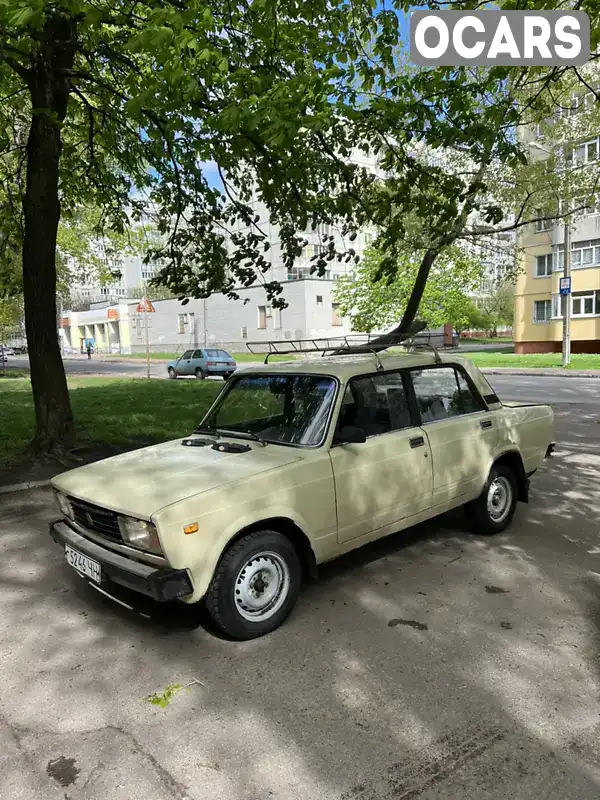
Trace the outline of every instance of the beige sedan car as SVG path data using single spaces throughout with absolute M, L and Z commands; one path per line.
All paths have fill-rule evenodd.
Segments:
M 496 534 L 510 525 L 518 501 L 528 502 L 529 479 L 553 447 L 553 412 L 548 405 L 502 404 L 482 374 L 468 359 L 418 353 L 403 355 L 350 355 L 320 358 L 242 369 L 227 383 L 199 425 L 188 437 L 134 451 L 67 472 L 52 480 L 62 517 L 50 525 L 52 537 L 63 547 L 68 564 L 106 594 L 118 583 L 161 601 L 203 602 L 217 626 L 232 639 L 250 639 L 276 629 L 293 609 L 304 578 L 315 574 L 318 565 L 381 537 L 393 534 L 462 505 L 476 534 Z

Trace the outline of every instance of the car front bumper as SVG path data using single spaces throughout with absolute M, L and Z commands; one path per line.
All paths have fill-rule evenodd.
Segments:
M 71 528 L 64 519 L 50 522 L 49 528 L 52 538 L 62 546 L 67 545 L 101 564 L 102 581 L 108 580 L 150 597 L 160 602 L 165 602 L 178 599 L 193 594 L 193 587 L 188 571 L 165 568 L 157 568 L 134 561 L 99 545 L 87 539 Z

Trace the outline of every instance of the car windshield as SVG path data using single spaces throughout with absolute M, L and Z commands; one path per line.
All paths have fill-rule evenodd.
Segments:
M 242 375 L 232 380 L 215 408 L 202 422 L 200 429 L 219 429 L 233 432 L 250 433 L 267 442 L 309 447 L 319 445 L 324 438 L 337 384 L 332 378 L 313 375 L 271 375 Z

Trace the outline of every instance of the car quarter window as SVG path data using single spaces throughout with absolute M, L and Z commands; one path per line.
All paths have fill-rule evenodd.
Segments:
M 408 402 L 400 372 L 358 377 L 351 380 L 346 389 L 342 402 L 338 424 L 338 430 L 346 426 L 355 426 L 362 429 L 368 437 L 413 426 Z
M 193 351 L 191 350 L 184 352 L 184 353 L 181 358 L 184 359 L 189 359 L 192 357 Z
M 196 359 L 201 359 L 203 358 L 203 354 L 202 350 L 195 350 L 193 354 L 193 358 Z
M 445 366 L 410 371 L 417 402 L 423 423 L 446 419 L 452 417 L 484 410 L 485 406 L 479 395 L 472 390 L 464 376 L 452 366 Z

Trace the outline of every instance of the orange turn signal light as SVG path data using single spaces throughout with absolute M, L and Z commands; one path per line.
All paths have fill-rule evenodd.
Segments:
M 198 532 L 199 528 L 199 527 L 198 523 L 193 523 L 184 527 L 183 530 L 185 535 L 192 534 Z

